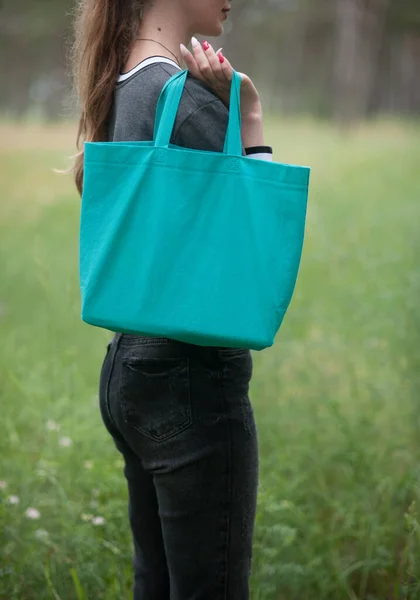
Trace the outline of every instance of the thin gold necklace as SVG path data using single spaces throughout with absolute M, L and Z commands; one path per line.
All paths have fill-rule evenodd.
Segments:
M 153 41 L 159 44 L 169 51 L 174 57 L 175 58 L 178 65 L 182 68 L 178 60 L 178 59 L 175 54 L 171 52 L 168 48 L 161 43 L 155 40 L 148 38 L 136 38 L 136 40 L 144 40 Z

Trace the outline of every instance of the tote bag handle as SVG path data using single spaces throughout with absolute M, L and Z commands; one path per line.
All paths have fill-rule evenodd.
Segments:
M 162 89 L 157 104 L 154 128 L 154 146 L 162 148 L 168 148 L 180 102 L 188 71 L 189 70 L 185 69 L 171 77 L 165 84 Z M 231 82 L 230 97 L 229 119 L 227 129 L 224 146 L 223 153 L 242 157 L 241 124 L 240 101 L 240 93 L 241 77 L 237 71 L 233 70 L 233 77 Z

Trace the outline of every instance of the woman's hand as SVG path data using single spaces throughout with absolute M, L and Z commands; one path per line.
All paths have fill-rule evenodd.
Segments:
M 195 46 L 193 37 L 193 54 L 182 44 L 179 45 L 185 62 L 189 71 L 193 76 L 207 84 L 229 109 L 231 83 L 233 76 L 233 69 L 229 61 L 221 54 L 221 49 L 215 52 L 210 44 L 203 43 L 203 47 L 198 41 Z M 258 120 L 262 118 L 262 109 L 258 91 L 248 76 L 242 73 L 238 72 L 241 77 L 241 84 L 240 88 L 241 100 L 241 118 L 245 120 Z

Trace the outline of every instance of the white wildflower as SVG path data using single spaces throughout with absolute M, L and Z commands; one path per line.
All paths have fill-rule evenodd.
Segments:
M 51 420 L 51 419 L 47 421 L 46 428 L 50 431 L 59 431 L 60 429 L 60 425 L 53 420 Z
M 105 519 L 103 517 L 99 516 L 93 518 L 92 523 L 95 525 L 103 525 L 105 521 Z
M 93 467 L 93 461 L 91 460 L 87 460 L 84 462 L 84 466 L 87 470 L 91 470 Z
M 48 531 L 47 531 L 44 529 L 37 529 L 35 532 L 35 537 L 39 539 L 44 539 L 48 537 L 49 536 Z
M 10 504 L 19 504 L 20 500 L 20 498 L 18 496 L 12 495 L 10 496 L 9 496 L 8 500 Z
M 28 518 L 33 519 L 37 519 L 41 517 L 40 513 L 37 509 L 29 507 L 25 512 L 25 514 Z
M 6 489 L 8 485 L 6 481 L 4 481 L 0 480 L 0 490 L 2 490 Z
M 63 436 L 65 437 L 61 437 L 59 441 L 60 446 L 64 447 L 68 447 L 72 445 L 73 442 L 72 441 L 69 437 Z

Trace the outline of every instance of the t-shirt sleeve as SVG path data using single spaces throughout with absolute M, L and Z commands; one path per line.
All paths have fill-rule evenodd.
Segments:
M 173 143 L 180 146 L 200 150 L 219 152 L 223 151 L 229 115 L 227 107 L 219 100 L 216 99 L 198 107 L 185 118 L 176 131 L 174 136 Z
M 226 135 L 229 116 L 229 112 L 227 108 L 221 101 L 216 99 L 196 108 L 179 126 L 174 135 L 172 141 L 176 145 L 183 147 L 216 152 L 222 152 Z M 269 146 L 255 146 L 247 148 L 242 147 L 242 155 L 251 158 L 258 158 L 262 160 L 272 160 L 272 148 Z

